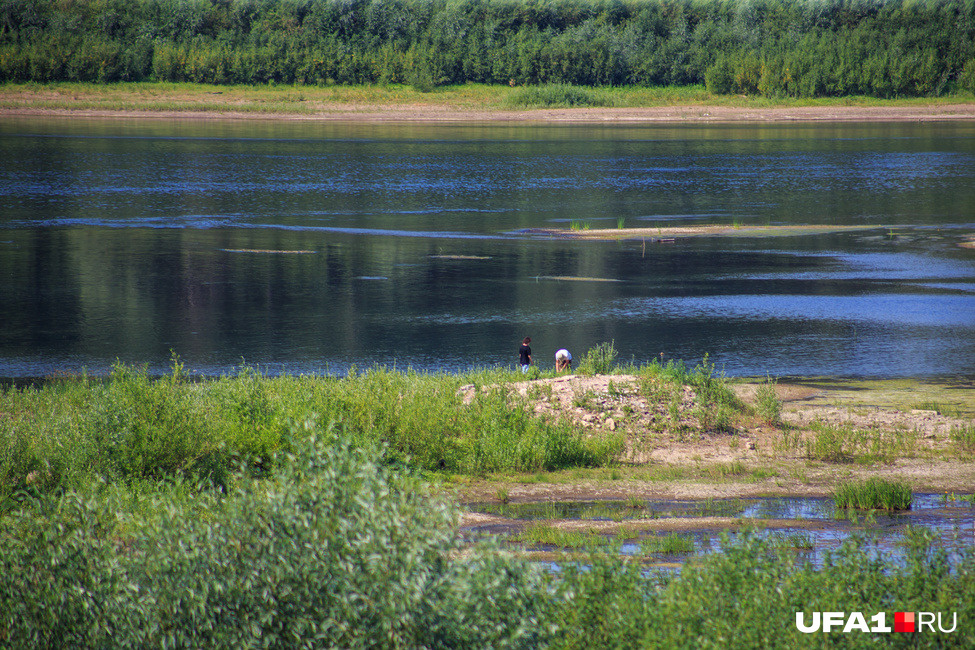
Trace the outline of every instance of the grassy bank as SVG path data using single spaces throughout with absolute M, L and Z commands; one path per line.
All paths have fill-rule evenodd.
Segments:
M 519 375 L 500 370 L 465 375 L 423 374 L 376 368 L 342 377 L 268 377 L 246 367 L 236 375 L 198 383 L 187 381 L 177 361 L 171 374 L 158 380 L 148 376 L 145 370 L 118 365 L 108 379 L 76 378 L 52 381 L 40 389 L 7 390 L 0 397 L 0 484 L 4 497 L 22 490 L 45 492 L 78 487 L 95 480 L 153 480 L 174 476 L 202 477 L 220 484 L 240 462 L 258 473 L 272 469 L 276 452 L 286 450 L 309 429 L 321 429 L 361 447 L 386 446 L 389 460 L 419 469 L 474 474 L 486 472 L 552 470 L 566 467 L 603 465 L 611 462 L 623 445 L 619 436 L 586 437 L 569 423 L 535 418 L 528 402 L 509 394 L 502 386 Z M 479 390 L 468 404 L 457 389 L 467 383 L 490 388 Z
M 858 97 L 803 99 L 711 94 L 702 86 L 643 87 L 635 86 L 607 87 L 585 87 L 562 84 L 516 87 L 500 85 L 468 84 L 443 86 L 424 93 L 408 85 L 308 86 L 273 85 L 239 86 L 162 82 L 104 83 L 8 83 L 0 86 L 0 109 L 45 111 L 175 112 L 240 113 L 309 116 L 334 111 L 431 107 L 448 110 L 489 111 L 577 107 L 640 108 L 676 106 L 709 106 L 754 109 L 777 107 L 923 107 L 972 102 L 972 93 L 951 94 L 935 98 L 889 99 Z
M 343 377 L 267 377 L 247 367 L 231 376 L 191 383 L 177 359 L 167 377 L 151 378 L 140 368 L 118 365 L 108 379 L 66 378 L 0 393 L 0 482 L 3 492 L 0 556 L 0 646 L 20 648 L 134 646 L 292 647 L 304 644 L 343 647 L 672 647 L 676 646 L 819 647 L 842 633 L 804 635 L 795 629 L 795 611 L 860 611 L 864 612 L 939 611 L 970 621 L 975 609 L 968 595 L 975 586 L 975 557 L 967 550 L 949 557 L 923 530 L 913 533 L 906 563 L 890 565 L 858 541 L 843 546 L 820 568 L 798 561 L 790 544 L 744 536 L 671 576 L 652 573 L 610 551 L 584 555 L 588 537 L 568 540 L 584 554 L 554 573 L 487 543 L 470 545 L 457 535 L 458 510 L 428 479 L 447 475 L 524 474 L 579 470 L 613 472 L 624 441 L 617 431 L 584 429 L 565 419 L 540 417 L 528 399 L 513 389 L 526 377 L 499 368 L 461 375 L 423 374 L 375 368 Z M 696 432 L 676 413 L 668 436 L 726 435 L 743 418 L 775 419 L 749 411 L 705 360 L 692 369 L 680 362 L 626 368 L 643 398 L 693 411 Z M 885 641 L 946 647 L 971 645 L 973 630 L 962 622 L 956 633 L 883 637 L 862 633 L 842 635 L 843 642 L 854 647 Z M 619 371 L 612 344 L 602 344 L 579 359 L 579 375 Z M 674 535 L 642 550 L 644 557 L 688 548 L 687 539 Z M 745 472 L 738 462 L 712 478 Z M 540 527 L 533 535 L 547 541 L 554 532 Z

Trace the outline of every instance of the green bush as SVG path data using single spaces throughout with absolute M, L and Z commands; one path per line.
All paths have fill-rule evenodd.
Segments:
M 756 413 L 768 424 L 773 425 L 777 425 L 781 423 L 782 403 L 775 389 L 776 381 L 768 376 L 766 382 L 759 386 L 756 393 Z
M 562 83 L 556 83 L 539 86 L 528 86 L 520 88 L 510 95 L 508 99 L 508 104 L 514 107 L 595 107 L 612 105 L 610 99 L 604 95 L 591 89 Z
M 612 372 L 617 368 L 616 364 L 617 354 L 613 341 L 601 343 L 594 347 L 589 349 L 578 366 L 578 373 L 590 376 L 600 374 L 608 374 Z
M 160 490 L 137 521 L 125 506 L 125 492 L 107 486 L 98 494 L 71 493 L 56 500 L 47 498 L 7 518 L 0 540 L 0 644 L 16 648 L 90 647 L 291 647 L 309 644 L 327 647 L 437 647 L 515 645 L 529 647 L 547 632 L 536 623 L 544 617 L 551 596 L 538 569 L 482 548 L 459 556 L 455 509 L 446 502 L 432 497 L 417 480 L 387 467 L 382 457 L 342 442 L 324 444 L 312 431 L 294 442 L 295 451 L 276 463 L 277 469 L 267 481 L 244 480 L 229 494 Z

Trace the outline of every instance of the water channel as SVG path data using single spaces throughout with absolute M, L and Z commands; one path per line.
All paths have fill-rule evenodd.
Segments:
M 561 502 L 494 503 L 468 504 L 469 511 L 492 516 L 467 527 L 466 533 L 473 538 L 483 534 L 502 536 L 515 548 L 544 560 L 580 550 L 549 543 L 533 543 L 520 537 L 530 526 L 562 527 L 589 535 L 586 549 L 617 540 L 620 553 L 640 559 L 644 564 L 664 569 L 678 568 L 691 558 L 720 550 L 723 535 L 731 539 L 745 531 L 778 541 L 795 552 L 797 561 L 822 565 L 828 553 L 836 551 L 846 541 L 856 537 L 886 561 L 902 564 L 913 534 L 921 530 L 928 531 L 935 546 L 947 550 L 949 556 L 970 551 L 975 543 L 975 500 L 969 495 L 915 493 L 909 511 L 856 511 L 836 508 L 832 499 L 824 497 L 789 497 L 689 500 L 652 500 Z M 666 537 L 684 538 L 680 552 L 660 550 Z
M 431 371 L 514 364 L 519 340 L 529 334 L 543 364 L 562 346 L 578 353 L 612 339 L 623 359 L 679 358 L 694 363 L 706 353 L 728 375 L 920 377 L 975 376 L 975 251 L 958 245 L 975 232 L 975 124 L 961 122 L 714 125 L 344 124 L 318 122 L 50 119 L 5 117 L 0 129 L 0 377 L 31 377 L 67 372 L 107 373 L 115 359 L 164 372 L 174 351 L 190 372 L 209 375 L 231 372 L 243 362 L 271 373 L 337 373 L 378 363 Z M 580 241 L 532 235 L 531 229 L 559 227 L 663 227 L 711 223 L 735 225 L 860 225 L 868 230 L 777 236 L 678 237 L 671 245 L 630 241 Z

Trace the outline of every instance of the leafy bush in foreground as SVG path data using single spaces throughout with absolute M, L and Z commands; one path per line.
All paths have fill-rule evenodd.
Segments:
M 144 519 L 129 522 L 124 493 L 111 487 L 96 495 L 71 494 L 10 516 L 0 539 L 0 646 L 29 648 L 130 646 L 147 647 L 290 647 L 307 644 L 331 647 L 378 647 L 532 645 L 544 631 L 537 623 L 551 598 L 536 568 L 479 551 L 461 560 L 455 533 L 455 510 L 445 502 L 431 498 L 417 481 L 381 465 L 382 458 L 342 443 L 324 445 L 311 436 L 300 442 L 268 481 L 248 481 L 228 497 L 203 491 L 188 499 L 163 490 Z
M 875 647 L 879 640 L 895 646 L 971 647 L 975 633 L 965 622 L 975 617 L 975 557 L 970 550 L 932 549 L 925 531 L 911 532 L 901 565 L 856 539 L 827 555 L 821 568 L 799 561 L 790 547 L 748 532 L 672 575 L 649 574 L 642 565 L 611 553 L 597 553 L 549 571 L 486 545 L 463 549 L 454 528 L 456 512 L 448 503 L 428 496 L 422 483 L 386 464 L 388 459 L 341 442 L 325 443 L 310 434 L 294 443 L 294 453 L 279 459 L 271 476 L 261 481 L 244 478 L 225 495 L 180 484 L 137 495 L 110 484 L 88 493 L 70 492 L 59 498 L 43 497 L 4 519 L 0 544 L 0 645 L 13 648 L 94 647 L 385 647 L 664 648 L 677 647 L 810 648 L 840 642 L 849 647 Z M 933 611 L 958 614 L 959 627 L 953 634 L 877 635 L 866 633 L 802 634 L 795 629 L 796 611 L 888 612 Z

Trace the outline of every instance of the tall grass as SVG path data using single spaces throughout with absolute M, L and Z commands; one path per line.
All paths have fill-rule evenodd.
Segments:
M 579 364 L 578 369 L 579 374 L 585 375 L 608 374 L 617 369 L 616 360 L 618 355 L 613 341 L 601 343 L 588 350 Z
M 781 422 L 782 403 L 775 389 L 776 381 L 767 375 L 766 382 L 758 387 L 756 395 L 756 413 L 768 424 L 778 426 Z
M 539 523 L 530 525 L 523 531 L 515 537 L 515 540 L 528 545 L 552 546 L 571 549 L 590 548 L 607 543 L 606 539 L 591 530 L 579 531 L 565 530 L 554 526 Z
M 186 382 L 177 366 L 169 376 L 154 380 L 142 369 L 118 365 L 107 380 L 80 379 L 57 381 L 41 389 L 5 390 L 0 399 L 0 499 L 25 491 L 43 492 L 80 486 L 98 477 L 109 481 L 177 477 L 206 477 L 219 485 L 241 460 L 256 473 L 271 470 L 276 452 L 288 449 L 287 433 L 297 424 L 339 422 L 342 434 L 359 445 L 386 444 L 391 456 L 421 469 L 471 473 L 548 470 L 577 466 L 596 466 L 610 463 L 622 447 L 622 436 L 587 437 L 567 422 L 549 422 L 536 416 L 528 401 L 510 393 L 504 386 L 513 376 L 501 370 L 465 376 L 403 372 L 378 367 L 340 379 L 323 377 L 267 377 L 246 367 L 234 375 L 197 383 Z M 477 390 L 471 403 L 465 404 L 457 389 L 467 381 L 494 386 L 491 390 Z
M 508 105 L 515 107 L 533 108 L 538 107 L 598 107 L 614 105 L 613 97 L 606 92 L 590 88 L 561 83 L 533 86 L 526 86 L 518 89 L 507 98 Z
M 832 462 L 891 462 L 897 458 L 913 456 L 917 452 L 919 436 L 917 430 L 900 430 L 856 429 L 850 426 L 838 426 L 815 422 L 810 425 L 811 434 L 805 441 L 805 451 L 810 459 Z
M 664 554 L 668 554 L 689 553 L 694 551 L 695 545 L 692 536 L 675 533 L 671 533 L 664 535 L 647 537 L 640 542 L 640 552 L 646 555 L 659 553 Z
M 640 392 L 651 402 L 662 402 L 669 399 L 668 410 L 671 430 L 680 432 L 689 424 L 682 419 L 683 386 L 693 388 L 694 406 L 692 413 L 701 431 L 734 432 L 737 415 L 745 409 L 744 405 L 731 388 L 723 376 L 715 373 L 715 365 L 709 361 L 709 356 L 705 355 L 700 363 L 691 370 L 683 361 L 668 361 L 665 365 L 655 359 L 645 366 L 630 369 L 639 377 Z
M 975 425 L 952 427 L 950 434 L 951 441 L 960 452 L 967 454 L 975 452 Z
M 834 502 L 838 508 L 901 510 L 911 509 L 912 490 L 906 483 L 873 477 L 862 482 L 850 482 L 842 484 L 837 488 L 834 494 Z

